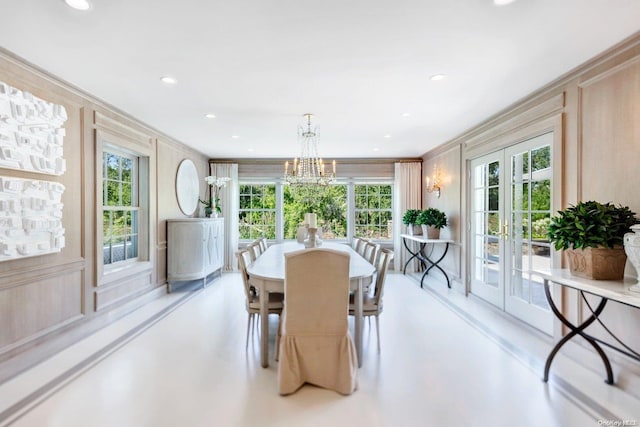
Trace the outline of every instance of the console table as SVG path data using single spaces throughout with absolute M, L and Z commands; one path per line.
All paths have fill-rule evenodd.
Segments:
M 604 345 L 640 362 L 640 355 L 637 350 L 632 349 L 625 344 L 608 329 L 599 317 L 609 300 L 624 304 L 631 307 L 640 308 L 640 293 L 628 290 L 636 283 L 636 279 L 627 279 L 619 281 L 593 280 L 572 276 L 567 269 L 553 269 L 549 271 L 534 271 L 533 273 L 542 277 L 544 281 L 544 289 L 546 298 L 554 315 L 572 331 L 563 337 L 552 349 L 546 361 L 543 380 L 547 382 L 551 364 L 556 354 L 564 344 L 576 336 L 581 336 L 592 345 L 600 356 L 605 366 L 607 377 L 605 381 L 608 385 L 614 383 L 613 375 L 610 361 L 599 344 Z M 550 288 L 551 283 L 577 290 L 591 312 L 590 316 L 577 326 L 568 321 L 555 305 L 551 295 Z M 619 344 L 616 345 L 587 334 L 584 330 L 596 320 L 604 329 Z M 594 310 L 587 300 L 584 294 L 588 294 L 601 298 Z
M 405 264 L 403 270 L 403 274 L 406 274 L 406 268 L 410 261 L 417 258 L 421 263 L 424 269 L 420 284 L 423 288 L 423 281 L 426 275 L 434 268 L 438 269 L 446 278 L 448 288 L 451 288 L 449 278 L 447 274 L 439 265 L 446 255 L 450 244 L 454 243 L 454 240 L 434 239 L 428 239 L 418 235 L 419 236 L 405 234 L 401 234 L 404 246 L 411 255 Z M 432 260 L 425 252 L 426 245 L 432 245 L 432 252 L 434 247 L 437 245 L 444 245 L 444 251 L 438 260 Z M 412 250 L 407 243 L 407 241 L 414 241 L 419 243 L 419 248 L 416 252 Z

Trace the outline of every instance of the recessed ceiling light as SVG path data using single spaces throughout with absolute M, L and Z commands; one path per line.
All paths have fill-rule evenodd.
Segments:
M 404 113 L 402 113 L 402 117 L 406 117 L 404 118 L 410 117 L 410 113 L 406 112 Z
M 382 137 L 387 138 L 391 138 L 391 135 L 390 134 L 386 134 Z
M 80 10 L 85 11 L 90 9 L 91 5 L 88 0 L 64 0 L 67 5 L 77 10 Z
M 442 80 L 447 77 L 446 76 L 445 74 L 435 74 L 431 76 L 430 75 L 430 80 L 435 81 Z
M 172 85 L 177 83 L 177 80 L 175 78 L 168 76 L 164 76 L 160 79 L 163 83 L 167 84 Z
M 239 137 L 238 135 L 232 135 L 231 138 L 236 139 L 240 138 Z
M 379 151 L 379 148 L 373 148 L 374 153 L 375 152 Z
M 516 0 L 494 0 L 494 4 L 498 6 L 508 5 L 509 4 L 514 2 Z
M 254 149 L 252 148 L 248 148 L 247 151 L 250 152 L 254 152 Z
M 216 118 L 216 115 L 212 113 L 209 113 L 205 114 L 205 117 L 209 119 L 213 119 Z

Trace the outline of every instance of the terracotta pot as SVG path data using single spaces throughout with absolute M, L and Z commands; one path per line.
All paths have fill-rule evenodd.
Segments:
M 617 247 L 612 249 L 599 247 L 597 248 L 575 249 L 569 249 L 565 250 L 569 264 L 571 274 L 580 277 L 597 280 L 623 280 L 625 265 L 627 257 L 623 247 Z
M 440 229 L 435 227 L 431 226 L 422 225 L 422 234 L 428 239 L 432 239 L 436 240 L 440 238 Z

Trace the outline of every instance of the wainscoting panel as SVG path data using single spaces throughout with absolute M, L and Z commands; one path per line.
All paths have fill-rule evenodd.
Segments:
M 83 270 L 48 275 L 23 285 L 5 288 L 0 291 L 0 355 L 39 337 L 59 329 L 84 316 L 83 291 Z
M 148 271 L 146 272 L 132 276 L 128 279 L 117 282 L 99 289 L 95 293 L 95 310 L 100 311 L 122 301 L 134 299 L 138 295 L 147 291 L 151 290 L 152 284 L 152 273 Z

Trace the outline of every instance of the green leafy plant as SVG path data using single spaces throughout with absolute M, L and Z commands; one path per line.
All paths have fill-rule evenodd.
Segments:
M 405 213 L 402 219 L 403 224 L 408 225 L 412 224 L 416 224 L 416 221 L 418 216 L 421 211 L 418 209 L 408 209 Z
M 428 208 L 428 209 L 421 211 L 418 215 L 416 224 L 431 226 L 435 228 L 440 229 L 447 225 L 447 219 L 445 213 L 435 208 Z
M 604 204 L 594 201 L 587 201 L 578 203 L 558 212 L 550 221 L 548 239 L 553 243 L 556 250 L 567 249 L 582 249 L 590 247 L 601 247 L 610 248 L 623 245 L 624 234 L 630 231 L 630 227 L 639 222 L 635 215 L 628 207 L 619 206 L 609 203 Z

